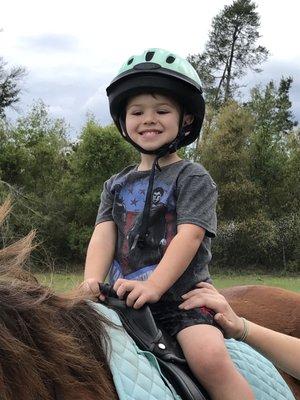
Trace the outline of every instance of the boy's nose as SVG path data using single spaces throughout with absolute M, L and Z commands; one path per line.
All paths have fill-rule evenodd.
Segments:
M 157 120 L 155 116 L 154 113 L 146 113 L 148 114 L 144 114 L 144 124 L 145 124 L 149 125 L 154 124 L 158 121 Z

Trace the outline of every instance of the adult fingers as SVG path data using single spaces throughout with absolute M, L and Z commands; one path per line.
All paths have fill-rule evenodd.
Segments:
M 229 338 L 236 337 L 235 335 L 235 331 L 233 322 L 227 318 L 224 314 L 220 313 L 216 313 L 214 317 L 215 320 L 218 324 L 223 330 L 225 338 Z
M 216 314 L 215 317 L 216 322 L 221 326 L 224 332 L 225 337 L 228 338 L 239 338 L 242 336 L 244 329 L 244 324 L 242 318 L 239 317 L 230 309 L 228 313 L 224 313 Z
M 200 282 L 195 285 L 200 288 L 204 288 L 209 289 L 217 293 L 219 293 L 217 289 L 211 284 L 207 282 Z
M 217 297 L 213 294 L 200 294 L 191 297 L 183 301 L 179 307 L 180 309 L 184 309 L 187 310 L 199 307 L 205 306 L 209 308 L 210 308 L 216 312 L 218 312 L 223 309 L 222 308 L 222 303 L 219 298 L 220 297 Z
M 201 296 L 203 294 L 211 294 L 216 295 L 216 292 L 211 290 L 212 289 L 206 288 L 197 288 L 199 289 L 194 289 L 190 291 L 183 295 L 182 296 L 183 299 L 187 299 L 192 297 L 195 296 Z

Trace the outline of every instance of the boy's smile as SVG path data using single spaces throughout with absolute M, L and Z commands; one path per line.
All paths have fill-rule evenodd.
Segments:
M 170 98 L 159 94 L 143 94 L 134 97 L 129 100 L 126 110 L 126 127 L 129 137 L 137 144 L 144 149 L 150 151 L 156 150 L 165 144 L 170 143 L 175 139 L 178 133 L 180 109 L 178 105 Z

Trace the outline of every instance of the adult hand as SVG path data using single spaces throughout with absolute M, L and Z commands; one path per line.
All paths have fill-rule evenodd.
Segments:
M 223 330 L 225 338 L 233 338 L 238 339 L 243 335 L 244 325 L 242 319 L 236 315 L 224 297 L 210 284 L 205 282 L 201 282 L 196 285 L 199 289 L 194 289 L 182 296 L 184 301 L 178 308 L 186 310 L 204 306 L 210 308 L 216 313 L 214 317 L 215 320 Z
M 118 279 L 115 283 L 113 288 L 116 292 L 119 298 L 123 298 L 128 291 L 130 293 L 127 295 L 126 302 L 127 306 L 133 307 L 135 309 L 141 308 L 145 303 L 154 303 L 158 301 L 162 295 L 159 289 L 156 285 L 151 282 L 147 281 L 140 281 L 134 280 Z
M 85 280 L 80 284 L 79 289 L 81 293 L 85 294 L 90 297 L 103 301 L 105 300 L 105 296 L 100 292 L 99 286 L 99 282 L 97 279 L 93 278 L 90 278 Z

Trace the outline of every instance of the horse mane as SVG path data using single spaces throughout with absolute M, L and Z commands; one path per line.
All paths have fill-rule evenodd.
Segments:
M 66 295 L 59 295 L 49 288 L 38 283 L 35 277 L 22 267 L 28 258 L 34 246 L 33 241 L 35 234 L 34 230 L 24 238 L 0 250 L 0 399 L 5 400 L 11 400 L 19 398 L 25 400 L 36 400 L 81 399 L 94 400 L 98 399 L 109 400 L 117 398 L 106 356 L 109 352 L 109 339 L 106 333 L 105 326 L 111 324 L 107 319 L 97 313 L 78 292 Z M 10 211 L 11 203 L 8 199 L 0 208 L 0 227 Z

